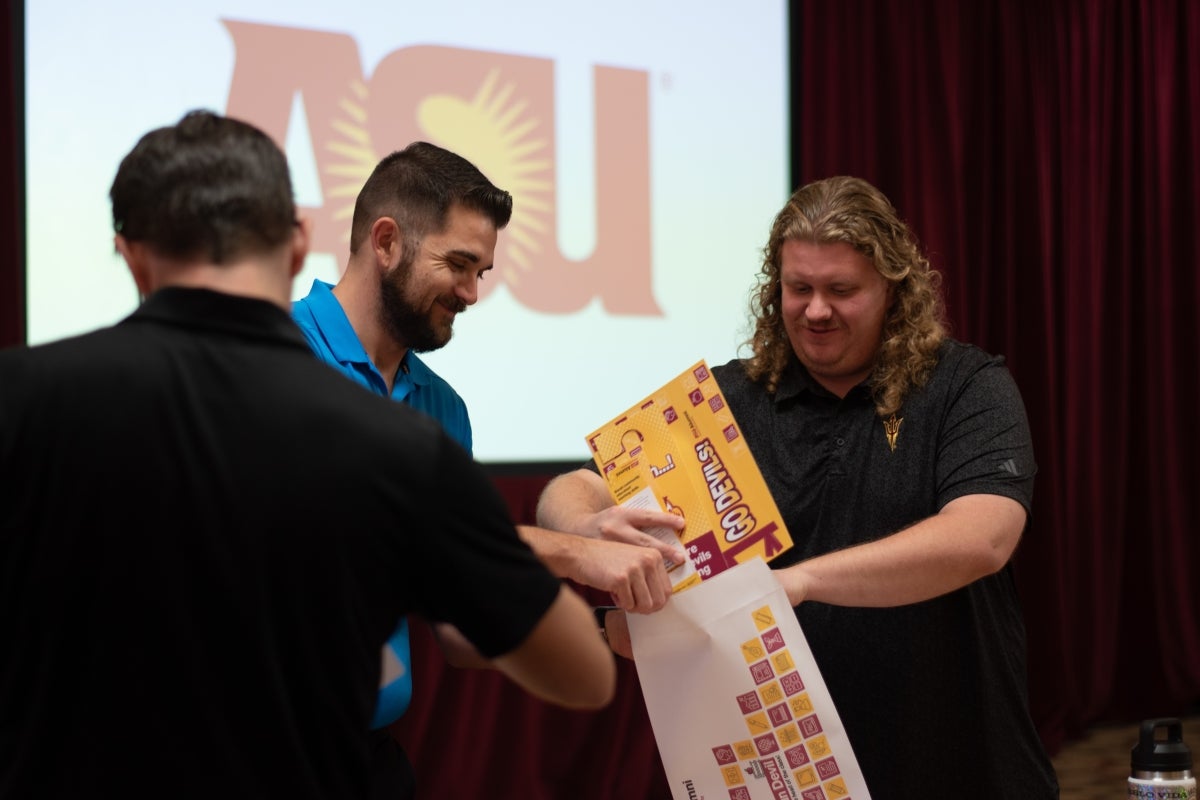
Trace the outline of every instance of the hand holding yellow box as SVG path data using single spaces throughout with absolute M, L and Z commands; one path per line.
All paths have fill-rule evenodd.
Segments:
M 587 441 L 600 472 L 617 504 L 659 509 L 682 516 L 687 524 L 679 538 L 689 554 L 690 563 L 669 565 L 674 591 L 679 591 L 756 556 L 768 561 L 791 547 L 792 541 L 749 449 L 706 363 L 702 360 L 642 401 L 588 436 Z M 670 530 L 653 532 L 661 537 L 676 535 Z

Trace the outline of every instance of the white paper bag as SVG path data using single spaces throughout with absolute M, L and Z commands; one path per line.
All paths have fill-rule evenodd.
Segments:
M 673 596 L 664 609 L 651 615 L 628 614 L 635 663 L 658 747 L 675 800 L 867 800 L 870 796 L 836 710 L 783 589 L 765 562 L 756 559 L 736 566 Z

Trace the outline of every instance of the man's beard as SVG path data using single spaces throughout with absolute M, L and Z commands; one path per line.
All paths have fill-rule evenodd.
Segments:
M 450 324 L 435 328 L 430 314 L 424 314 L 414 305 L 409 296 L 408 286 L 413 258 L 403 260 L 396 268 L 381 276 L 382 321 L 389 335 L 397 342 L 418 353 L 428 352 L 441 348 L 450 341 L 453 332 Z M 459 313 L 466 309 L 466 304 L 455 296 L 453 309 Z

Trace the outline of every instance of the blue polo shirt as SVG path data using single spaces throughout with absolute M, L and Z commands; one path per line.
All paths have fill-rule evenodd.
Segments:
M 437 419 L 448 434 L 468 451 L 472 452 L 472 432 L 465 403 L 453 388 L 410 351 L 404 357 L 390 393 L 383 376 L 370 360 L 337 299 L 332 293 L 332 285 L 315 279 L 310 292 L 305 298 L 293 303 L 293 317 L 314 353 L 322 360 L 372 392 L 403 402 Z M 386 644 L 401 666 L 401 675 L 381 689 L 371 727 L 383 727 L 398 719 L 408 707 L 412 692 L 411 664 L 408 621 L 404 618 Z

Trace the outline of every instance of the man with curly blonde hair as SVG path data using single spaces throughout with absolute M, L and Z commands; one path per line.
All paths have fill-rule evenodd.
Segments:
M 781 259 L 785 245 L 791 242 L 810 242 L 818 245 L 843 243 L 863 254 L 890 287 L 892 301 L 887 308 L 877 353 L 873 357 L 872 391 L 880 418 L 886 418 L 898 411 L 908 391 L 923 386 L 937 360 L 937 352 L 946 335 L 940 291 L 940 274 L 932 269 L 906 226 L 901 222 L 885 196 L 867 182 L 851 177 L 839 177 L 813 183 L 796 193 L 776 218 L 767 247 L 759 287 L 751 302 L 756 319 L 752 341 L 753 355 L 746 364 L 747 375 L 774 393 L 793 350 L 781 309 Z M 797 346 L 795 353 L 804 359 L 805 348 Z
M 1024 626 L 1009 563 L 1029 519 L 1036 466 L 1022 399 L 1002 359 L 947 336 L 939 280 L 891 203 L 876 187 L 856 177 L 834 177 L 805 185 L 791 197 L 774 221 L 751 306 L 755 324 L 750 356 L 713 368 L 715 376 L 783 515 L 795 546 L 772 563 L 804 629 L 874 798 L 1050 798 L 1058 796 L 1055 774 L 1027 710 Z M 546 488 L 539 505 L 539 523 L 563 530 L 603 530 L 616 539 L 626 527 L 597 473 L 584 469 L 558 477 Z M 613 612 L 608 619 L 608 636 L 616 652 L 631 656 L 623 616 Z

